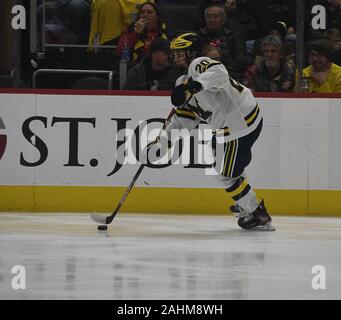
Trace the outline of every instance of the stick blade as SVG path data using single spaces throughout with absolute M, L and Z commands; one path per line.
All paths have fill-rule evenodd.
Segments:
M 97 214 L 92 213 L 91 215 L 91 219 L 95 222 L 101 224 L 108 224 L 107 220 L 107 216 L 103 215 Z

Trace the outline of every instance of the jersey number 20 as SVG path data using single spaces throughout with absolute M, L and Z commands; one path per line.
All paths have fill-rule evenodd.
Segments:
M 199 73 L 203 73 L 204 72 L 209 68 L 215 65 L 218 65 L 222 63 L 216 61 L 202 60 L 195 66 L 195 70 Z

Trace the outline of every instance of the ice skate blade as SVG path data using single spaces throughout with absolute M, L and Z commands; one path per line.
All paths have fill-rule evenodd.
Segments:
M 271 222 L 267 222 L 266 224 L 257 226 L 249 230 L 265 231 L 275 231 L 276 229 L 272 226 Z

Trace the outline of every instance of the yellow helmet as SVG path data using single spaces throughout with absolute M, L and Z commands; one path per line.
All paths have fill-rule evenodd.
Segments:
M 198 34 L 189 32 L 178 36 L 172 40 L 170 44 L 170 48 L 173 50 L 188 50 L 192 52 L 194 51 L 198 52 L 200 51 L 202 46 L 200 37 Z
M 191 63 L 191 61 L 200 55 L 202 47 L 202 42 L 201 38 L 198 34 L 189 32 L 190 33 L 185 33 L 178 36 L 171 41 L 170 46 L 171 50 L 175 51 L 180 50 L 181 50 L 185 51 L 187 66 Z

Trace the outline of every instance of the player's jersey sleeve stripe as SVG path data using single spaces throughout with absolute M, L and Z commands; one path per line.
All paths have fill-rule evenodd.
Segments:
M 257 118 L 257 117 L 259 114 L 260 110 L 258 104 L 256 106 L 244 119 L 246 122 L 248 126 L 250 126 L 254 123 Z
M 184 110 L 180 109 L 176 109 L 176 111 L 175 112 L 178 117 L 186 118 L 187 119 L 194 120 L 196 119 L 196 115 L 191 111 Z

